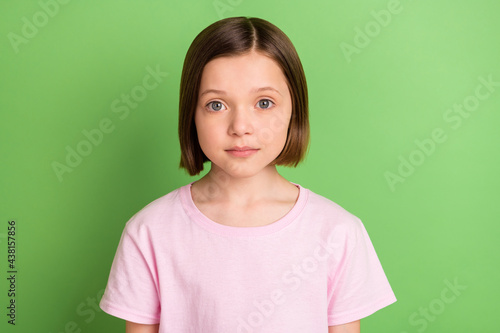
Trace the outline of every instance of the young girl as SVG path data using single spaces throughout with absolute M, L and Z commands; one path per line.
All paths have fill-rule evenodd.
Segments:
M 307 86 L 301 62 L 292 43 L 282 31 L 267 21 L 257 18 L 235 17 L 221 20 L 204 29 L 194 40 L 187 53 L 181 78 L 179 128 L 181 151 L 180 167 L 185 168 L 192 176 L 200 173 L 206 161 L 210 162 L 210 171 L 204 176 L 153 201 L 133 216 L 126 224 L 113 262 L 107 287 L 99 306 L 107 313 L 126 320 L 127 332 L 198 333 L 243 333 L 260 332 L 279 333 L 360 332 L 359 320 L 396 301 L 393 293 L 362 222 L 337 204 L 295 183 L 288 181 L 277 172 L 276 165 L 297 165 L 305 156 L 309 139 Z

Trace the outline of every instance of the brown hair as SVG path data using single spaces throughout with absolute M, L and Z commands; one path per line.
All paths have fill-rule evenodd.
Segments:
M 292 112 L 285 145 L 282 151 L 271 164 L 289 166 L 296 166 L 305 156 L 309 143 L 308 94 L 304 71 L 298 55 L 290 39 L 276 26 L 265 20 L 252 17 L 232 17 L 217 21 L 200 32 L 193 41 L 186 55 L 181 76 L 178 131 L 181 150 L 180 168 L 185 168 L 191 176 L 199 174 L 203 169 L 203 163 L 209 160 L 203 152 L 199 144 L 194 120 L 203 69 L 207 63 L 217 57 L 242 55 L 253 50 L 259 51 L 277 62 L 281 68 L 286 78 L 292 101 Z

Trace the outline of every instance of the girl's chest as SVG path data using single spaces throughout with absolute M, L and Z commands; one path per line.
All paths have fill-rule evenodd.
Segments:
M 194 246 L 190 252 L 183 251 L 184 256 L 168 262 L 159 261 L 159 265 L 169 268 L 159 270 L 160 290 L 162 302 L 162 312 L 189 317 L 190 329 L 199 330 L 210 322 L 215 332 L 320 332 L 327 327 L 327 293 L 328 277 L 325 250 L 316 244 L 296 242 L 292 245 L 282 244 L 273 241 L 241 240 L 237 242 L 215 242 L 201 246 Z M 179 333 L 188 327 L 176 327 Z

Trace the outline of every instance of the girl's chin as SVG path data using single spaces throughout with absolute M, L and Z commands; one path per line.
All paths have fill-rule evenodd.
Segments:
M 267 167 L 271 166 L 270 164 L 259 166 L 254 165 L 247 163 L 230 162 L 226 162 L 222 167 L 212 162 L 211 172 L 216 176 L 221 173 L 225 174 L 227 176 L 237 178 L 246 178 L 251 177 L 257 175 L 261 172 L 264 172 Z

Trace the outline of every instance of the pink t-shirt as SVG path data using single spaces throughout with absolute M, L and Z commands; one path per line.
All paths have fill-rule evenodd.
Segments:
M 107 286 L 99 306 L 106 312 L 128 321 L 145 324 L 160 324 L 159 333 L 220 333 L 231 332 L 240 333 L 263 332 L 312 333 L 328 331 L 328 326 L 343 324 L 363 318 L 396 301 L 396 299 L 361 220 L 330 200 L 294 183 L 301 190 L 293 208 L 279 220 L 261 227 L 236 227 L 223 225 L 209 219 L 199 211 L 192 200 L 190 183 L 155 200 L 135 214 L 126 224 L 113 262 Z

